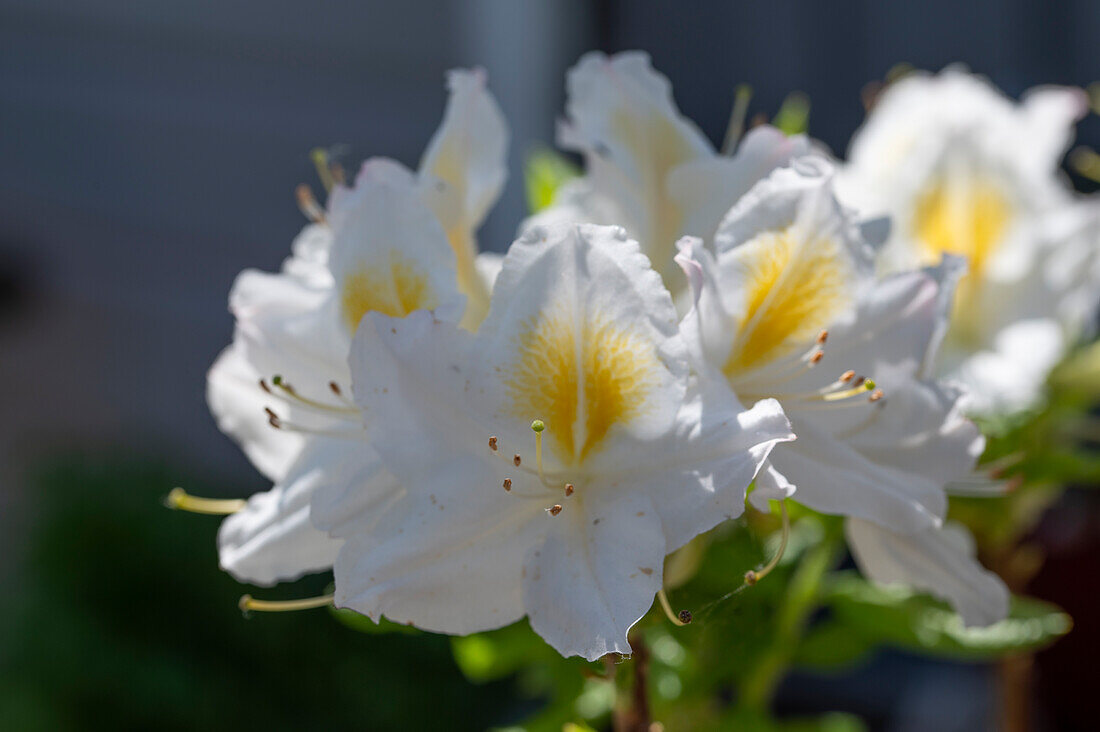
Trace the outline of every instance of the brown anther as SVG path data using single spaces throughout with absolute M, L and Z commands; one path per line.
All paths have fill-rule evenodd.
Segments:
M 561 504 L 556 504 L 547 509 L 548 513 L 552 516 L 557 516 L 562 512 L 563 508 Z
M 566 483 L 564 487 L 565 494 L 567 497 L 571 496 L 574 492 L 575 488 L 572 483 Z
M 497 444 L 498 438 L 495 436 L 490 436 L 488 440 L 488 445 L 491 450 L 496 451 L 498 448 Z
M 816 339 L 816 344 L 820 346 L 825 344 L 827 340 L 828 336 L 828 330 L 822 330 L 818 335 Z
M 820 350 L 816 350 L 810 358 L 808 362 L 812 365 L 815 365 L 823 359 L 824 355 L 824 351 Z
M 855 374 L 854 370 L 849 370 L 840 375 L 840 381 L 843 383 L 847 383 L 851 381 L 855 378 Z
M 512 487 L 512 480 L 509 478 L 505 478 L 503 482 L 503 487 L 505 491 L 510 491 Z
M 278 419 L 277 414 L 269 407 L 264 407 L 265 412 L 270 419 Z
M 274 414 L 270 414 L 268 418 L 268 422 L 270 426 L 277 429 L 281 429 L 281 423 L 278 417 Z
M 265 379 L 261 378 L 258 383 L 261 389 L 266 393 L 270 394 L 272 393 L 269 386 L 267 384 Z
M 884 395 L 882 389 L 875 389 L 868 398 L 868 401 L 872 403 L 876 402 L 882 399 Z
M 862 386 L 865 381 L 865 377 L 860 376 L 855 379 L 852 385 L 854 389 Z
M 684 610 L 679 611 L 678 615 L 679 621 L 685 625 L 692 623 L 693 618 L 692 613 L 688 610 L 684 609 Z
M 514 455 L 513 460 L 514 465 L 518 467 L 521 465 L 522 459 L 521 461 L 521 457 L 518 453 Z
M 334 381 L 330 381 L 328 385 L 330 390 L 337 396 L 342 396 L 342 391 L 339 385 Z
M 750 570 L 745 573 L 744 580 L 745 584 L 751 586 L 755 585 L 757 582 L 757 576 L 755 571 Z

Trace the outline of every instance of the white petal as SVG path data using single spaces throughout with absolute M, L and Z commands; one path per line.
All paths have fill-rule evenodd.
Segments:
M 234 438 L 261 472 L 277 481 L 296 458 L 303 441 L 300 436 L 271 428 L 264 407 L 276 407 L 281 417 L 297 421 L 301 410 L 286 405 L 261 389 L 259 380 L 281 375 L 305 396 L 325 399 L 329 397 L 328 384 L 332 380 L 348 385 L 345 360 L 350 339 L 341 330 L 327 304 L 331 298 L 330 287 L 317 285 L 318 277 L 307 279 L 288 274 L 270 274 L 247 270 L 238 276 L 230 296 L 230 307 L 236 318 L 234 343 L 222 353 L 208 374 L 207 401 L 222 430 Z M 288 269 L 309 268 L 311 264 L 295 259 Z M 312 414 L 305 421 L 319 427 Z
M 375 511 L 361 511 L 339 531 L 353 538 L 344 546 L 336 565 L 337 602 L 377 619 L 381 615 L 436 631 L 466 633 L 504 625 L 523 615 L 520 578 L 525 547 L 541 538 L 528 524 L 545 520 L 545 503 L 526 497 L 536 482 L 517 474 L 511 496 L 501 487 L 512 462 L 493 456 L 486 442 L 494 425 L 482 423 L 477 395 L 469 390 L 474 337 L 454 325 L 438 321 L 425 311 L 398 320 L 372 315 L 363 320 L 353 346 L 351 359 L 356 400 L 384 427 L 373 432 L 375 449 L 401 485 L 405 495 L 379 505 Z
M 824 513 L 861 517 L 880 521 L 901 531 L 913 531 L 939 525 L 946 508 L 946 500 L 940 480 L 894 467 L 887 462 L 879 463 L 812 421 L 800 420 L 798 412 L 790 411 L 793 428 L 799 439 L 772 452 L 770 461 L 778 471 L 797 487 L 797 501 Z
M 449 71 L 447 79 L 450 95 L 442 124 L 431 140 L 420 163 L 420 171 L 444 182 L 458 201 L 458 218 L 469 231 L 475 230 L 498 197 L 507 176 L 506 158 L 509 142 L 509 133 L 506 122 L 495 100 L 486 87 L 486 74 L 482 69 Z M 450 231 L 456 221 L 444 220 L 444 226 Z
M 796 486 L 788 481 L 784 475 L 774 468 L 770 461 L 765 461 L 756 478 L 756 486 L 754 491 L 749 495 L 749 499 L 758 511 L 765 512 L 770 511 L 769 500 L 783 500 L 792 496 L 796 493 Z
M 858 565 L 869 578 L 882 583 L 902 583 L 927 592 L 950 603 L 959 613 L 967 626 L 985 626 L 1006 618 L 1009 607 L 1009 593 L 1001 580 L 994 574 L 982 568 L 973 556 L 972 541 L 962 528 L 954 525 L 910 534 L 896 534 L 871 522 L 851 518 L 846 525 L 848 541 Z
M 600 194 L 614 201 L 623 218 L 613 223 L 624 225 L 633 237 L 641 241 L 655 268 L 663 275 L 673 271 L 674 242 L 682 235 L 682 213 L 666 192 L 668 174 L 677 166 L 692 159 L 714 155 L 710 144 L 692 123 L 681 116 L 674 104 L 669 81 L 651 68 L 647 55 L 633 51 L 610 57 L 597 53 L 586 54 L 568 74 L 567 122 L 560 127 L 559 140 L 563 147 L 584 152 L 592 187 Z
M 378 517 L 369 531 L 355 531 L 336 561 L 336 605 L 348 607 L 378 620 L 382 616 L 436 632 L 463 634 L 503 627 L 524 615 L 521 587 L 524 552 L 540 538 L 541 527 L 551 520 L 540 503 L 507 494 L 496 484 L 475 485 L 475 476 L 461 471 L 464 466 L 456 466 L 450 486 L 442 474 L 434 484 L 424 483 L 425 490 L 409 493 Z M 433 484 L 440 492 L 430 492 Z
M 434 309 L 440 317 L 455 318 L 462 314 L 465 298 L 458 293 L 456 282 L 456 259 L 443 228 L 423 198 L 411 174 L 392 161 L 373 159 L 364 164 L 353 189 L 345 189 L 330 214 L 333 236 L 330 263 L 337 289 L 334 295 L 344 326 L 352 333 L 365 312 L 376 311 L 399 317 L 417 309 Z
M 746 491 L 776 444 L 795 439 L 789 423 L 778 402 L 771 399 L 759 402 L 746 411 L 722 380 L 712 379 L 693 383 L 677 418 L 675 432 L 658 440 L 641 442 L 634 450 L 628 469 L 616 476 L 608 488 L 617 491 L 623 486 L 647 492 L 660 518 L 669 553 L 725 520 L 739 517 L 744 511 Z
M 535 228 L 512 246 L 496 281 L 491 309 L 478 334 L 477 363 L 482 378 L 474 382 L 500 431 L 523 434 L 536 417 L 547 424 L 547 458 L 566 462 L 584 455 L 587 469 L 598 470 L 601 463 L 615 463 L 614 446 L 625 436 L 641 440 L 668 432 L 683 396 L 688 366 L 671 298 L 636 242 L 626 239 L 622 228 L 581 225 L 548 230 Z M 592 414 L 599 424 L 588 423 Z
M 668 178 L 668 192 L 684 211 L 683 234 L 700 237 L 707 241 L 712 240 L 719 224 L 731 207 L 758 182 L 777 168 L 788 164 L 793 158 L 808 154 L 812 150 L 808 139 L 802 135 L 790 137 L 767 124 L 749 130 L 733 156 L 712 156 L 696 158 L 673 169 Z
M 285 476 L 269 491 L 252 496 L 246 507 L 223 521 L 218 536 L 219 560 L 222 568 L 241 581 L 262 585 L 294 580 L 306 573 L 320 571 L 331 567 L 341 543 L 314 527 L 310 519 L 310 505 L 314 492 L 327 481 L 329 470 L 345 461 L 354 461 L 364 445 L 356 441 L 335 439 L 324 440 L 312 439 Z
M 628 494 L 613 501 L 605 500 L 595 490 L 583 512 L 570 505 L 552 521 L 544 544 L 530 549 L 524 565 L 523 596 L 532 628 L 564 656 L 580 655 L 591 662 L 609 653 L 629 654 L 631 650 L 626 633 L 648 610 L 661 583 L 666 548 L 659 519 L 646 495 Z
M 220 355 L 208 373 L 207 386 L 207 401 L 221 431 L 233 437 L 256 468 L 272 481 L 280 479 L 298 455 L 305 441 L 303 434 L 272 428 L 263 409 L 270 404 L 270 397 L 259 388 L 258 381 L 271 375 L 259 372 L 245 354 L 245 347 L 238 341 L 226 348 Z

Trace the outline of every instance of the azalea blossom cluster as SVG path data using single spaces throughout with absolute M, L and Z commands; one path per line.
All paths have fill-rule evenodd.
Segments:
M 1043 89 L 1014 104 L 980 79 L 958 70 L 906 77 L 887 88 L 842 163 L 811 139 L 762 125 L 749 130 L 731 154 L 722 154 L 676 109 L 669 84 L 640 53 L 586 55 L 570 72 L 560 144 L 584 158 L 585 174 L 559 188 L 552 205 L 525 222 L 504 256 L 480 252 L 475 232 L 505 185 L 508 128 L 481 71 L 453 71 L 445 114 L 416 171 L 386 158 L 369 159 L 350 184 L 328 165 L 321 169 L 331 188 L 323 206 L 303 187 L 298 202 L 310 220 L 279 273 L 243 272 L 229 297 L 236 335 L 209 373 L 208 401 L 220 425 L 273 483 L 272 489 L 227 508 L 177 493 L 179 507 L 233 509 L 218 535 L 221 567 L 243 581 L 263 586 L 332 568 L 335 605 L 435 632 L 467 635 L 523 619 L 562 655 L 629 654 L 628 631 L 662 595 L 665 556 L 725 521 L 790 500 L 845 519 L 848 543 L 861 570 L 874 581 L 906 583 L 952 603 L 967 624 L 988 625 L 1006 616 L 1009 596 L 1001 581 L 977 562 L 965 531 L 945 522 L 948 490 L 979 485 L 974 468 L 985 442 L 968 414 L 1019 407 L 1036 398 L 1045 373 L 1081 332 L 1096 298 L 1096 206 L 1072 198 L 1056 171 L 1085 103 L 1077 89 Z M 731 567 L 731 584 L 748 568 Z

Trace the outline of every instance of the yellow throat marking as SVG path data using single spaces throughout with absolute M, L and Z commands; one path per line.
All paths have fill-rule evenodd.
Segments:
M 979 280 L 1006 231 L 1012 213 L 1010 204 L 1003 193 L 993 184 L 977 178 L 955 186 L 942 179 L 935 182 L 917 197 L 913 220 L 914 232 L 921 245 L 924 262 L 931 264 L 938 263 L 943 254 L 948 253 L 968 257 L 969 273 Z
M 753 369 L 806 345 L 852 302 L 847 255 L 839 241 L 830 237 L 819 237 L 807 242 L 804 235 L 789 228 L 782 231 L 764 232 L 739 248 L 744 273 L 745 309 L 732 350 L 723 370 L 728 377 Z
M 516 359 L 505 382 L 514 415 L 521 418 L 537 415 L 543 420 L 552 444 L 564 464 L 576 464 L 597 448 L 614 425 L 628 423 L 645 410 L 646 398 L 654 383 L 655 371 L 660 368 L 654 346 L 638 335 L 609 324 L 589 321 L 575 325 L 568 313 L 543 314 L 528 321 L 518 338 Z
M 346 323 L 354 331 L 362 318 L 368 312 L 376 312 L 395 317 L 403 317 L 417 309 L 432 309 L 438 306 L 438 300 L 432 289 L 425 272 L 414 262 L 395 250 L 390 250 L 388 262 L 365 267 L 347 276 L 344 280 L 341 292 L 341 311 Z

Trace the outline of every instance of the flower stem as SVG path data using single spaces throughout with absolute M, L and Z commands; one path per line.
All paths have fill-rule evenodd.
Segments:
M 825 575 L 835 564 L 840 549 L 837 537 L 829 535 L 803 555 L 791 578 L 781 605 L 778 609 L 775 634 L 769 647 L 762 654 L 741 689 L 740 704 L 749 709 L 763 711 L 770 703 L 776 688 L 786 672 L 811 615 L 817 607 Z

